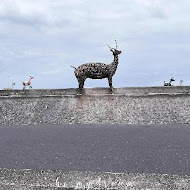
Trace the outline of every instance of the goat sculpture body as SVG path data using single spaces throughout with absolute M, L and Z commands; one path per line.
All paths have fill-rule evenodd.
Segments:
M 80 92 L 81 93 L 84 86 L 84 83 L 87 78 L 95 79 L 99 79 L 108 78 L 108 80 L 109 86 L 111 90 L 113 89 L 112 82 L 112 78 L 115 73 L 119 62 L 119 58 L 118 55 L 122 52 L 118 50 L 117 49 L 117 42 L 115 39 L 116 43 L 116 48 L 113 48 L 109 47 L 113 54 L 114 58 L 113 62 L 111 64 L 97 63 L 86 63 L 81 65 L 77 68 L 76 68 L 72 66 L 75 70 L 74 72 L 77 79 Z
M 24 82 L 23 83 L 23 89 L 24 91 L 26 87 L 29 86 L 29 89 L 32 88 L 31 84 L 31 80 L 35 78 L 32 76 L 30 76 L 30 79 L 28 81 Z

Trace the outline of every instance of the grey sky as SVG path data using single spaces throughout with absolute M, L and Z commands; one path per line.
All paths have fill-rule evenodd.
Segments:
M 190 85 L 190 66 L 189 62 L 190 46 L 190 0 L 184 0 L 104 0 L 37 0 L 1 0 L 0 7 L 0 89 L 11 86 L 10 75 L 16 83 L 15 88 L 22 89 L 22 81 L 26 81 L 30 75 L 35 77 L 32 83 L 34 88 L 72 88 L 77 87 L 77 82 L 72 69 L 69 65 L 78 66 L 83 63 L 92 62 L 97 62 L 112 63 L 113 57 L 106 44 L 115 47 L 114 38 L 117 39 L 119 48 L 122 52 L 119 65 L 113 80 L 114 87 L 133 86 L 159 86 L 163 85 L 163 80 L 168 81 L 170 77 L 175 77 L 176 81 L 173 85 L 178 85 L 180 79 L 184 79 L 184 85 Z M 84 87 L 108 87 L 107 80 L 95 80 L 87 79 Z

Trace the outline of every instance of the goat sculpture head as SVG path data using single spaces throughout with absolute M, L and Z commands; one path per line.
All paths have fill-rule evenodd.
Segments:
M 115 39 L 116 44 L 116 48 L 111 48 L 108 44 L 108 46 L 110 50 L 111 52 L 112 50 L 113 55 L 116 56 L 120 54 L 121 53 L 123 52 L 118 50 L 118 45 L 116 40 Z

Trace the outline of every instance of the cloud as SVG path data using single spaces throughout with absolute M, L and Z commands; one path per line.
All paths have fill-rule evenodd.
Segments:
M 49 80 L 50 88 L 57 87 L 75 87 L 77 83 L 70 64 L 77 66 L 86 62 L 100 62 L 111 63 L 113 57 L 106 44 L 115 47 L 114 38 L 117 39 L 119 47 L 123 52 L 120 57 L 120 63 L 114 79 L 117 86 L 123 85 L 122 80 L 131 85 L 157 84 L 156 81 L 161 80 L 179 72 L 181 76 L 187 77 L 187 71 L 190 67 L 188 63 L 188 53 L 190 49 L 189 45 L 190 37 L 189 38 L 190 26 L 189 20 L 190 14 L 190 0 L 185 0 L 181 1 L 175 0 L 117 0 L 102 1 L 98 0 L 94 1 L 80 0 L 32 0 L 1 0 L 0 9 L 0 78 L 1 80 L 0 89 L 9 84 L 4 81 L 10 74 L 22 82 L 22 78 L 27 78 L 30 73 L 39 77 L 35 77 L 35 84 L 37 88 L 44 88 L 44 80 Z M 101 85 L 107 86 L 107 80 L 96 83 Z M 95 86 L 96 82 L 87 82 L 87 85 Z M 149 78 L 154 78 L 155 81 L 150 81 Z M 135 73 L 138 73 L 138 77 L 135 77 Z M 141 76 L 144 79 L 140 83 Z M 62 80 L 66 81 L 63 85 Z M 154 73 L 160 73 L 159 75 Z

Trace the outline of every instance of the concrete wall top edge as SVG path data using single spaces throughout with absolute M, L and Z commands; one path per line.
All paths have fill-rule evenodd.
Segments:
M 178 86 L 168 87 L 158 86 L 154 87 L 130 87 L 114 88 L 112 95 L 136 95 L 140 96 L 145 95 L 149 95 L 168 94 L 190 94 L 190 86 Z M 0 97 L 23 97 L 28 96 L 32 97 L 32 96 L 36 97 L 45 96 L 62 96 L 77 95 L 79 91 L 75 88 L 69 88 L 67 89 L 42 89 L 22 90 L 0 90 Z M 110 89 L 108 88 L 86 88 L 85 87 L 83 95 L 109 95 L 110 93 Z

